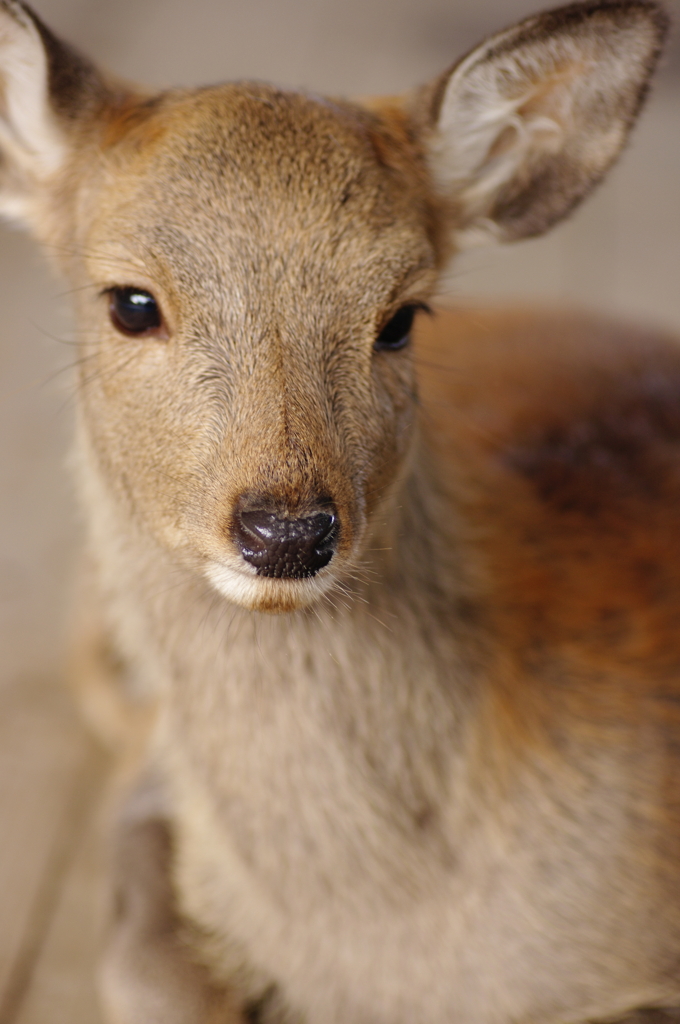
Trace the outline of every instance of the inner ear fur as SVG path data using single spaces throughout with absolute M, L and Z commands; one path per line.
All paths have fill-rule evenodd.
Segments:
M 490 240 L 508 241 L 540 234 L 566 215 L 587 195 L 616 159 L 643 103 L 670 21 L 661 5 L 651 0 L 594 0 L 553 10 L 528 19 L 486 41 L 417 95 L 413 114 L 436 190 L 452 204 L 458 248 Z
M 67 44 L 60 41 L 27 6 L 17 0 L 0 0 L 0 213 L 30 224 L 41 218 L 41 202 L 46 185 L 63 168 L 78 137 L 106 102 L 109 91 L 102 77 L 91 63 Z

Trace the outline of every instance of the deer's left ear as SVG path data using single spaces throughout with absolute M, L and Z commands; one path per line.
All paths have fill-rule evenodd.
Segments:
M 661 6 L 651 0 L 589 0 L 533 17 L 487 41 L 421 93 L 416 116 L 436 189 L 452 201 L 458 230 L 456 240 L 459 247 L 490 239 L 507 241 L 540 234 L 566 215 L 602 177 L 619 154 L 642 103 L 668 27 L 668 19 Z

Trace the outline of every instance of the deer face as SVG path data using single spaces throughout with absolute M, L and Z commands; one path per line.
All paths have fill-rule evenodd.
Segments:
M 369 116 L 314 99 L 247 84 L 210 90 L 168 101 L 107 150 L 82 190 L 70 273 L 77 279 L 85 341 L 81 377 L 83 408 L 92 453 L 130 515 L 209 578 L 221 593 L 250 607 L 280 609 L 300 606 L 326 590 L 360 554 L 367 530 L 404 463 L 412 434 L 414 383 L 408 340 L 412 318 L 431 293 L 438 254 L 431 238 L 416 159 L 390 161 L 389 141 Z

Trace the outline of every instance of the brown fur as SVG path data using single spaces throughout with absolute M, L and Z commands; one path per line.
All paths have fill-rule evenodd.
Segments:
M 675 523 L 680 486 L 680 352 L 672 341 L 571 314 L 420 312 L 413 345 L 389 351 L 375 341 L 403 306 L 426 304 L 451 253 L 468 239 L 532 234 L 568 213 L 616 159 L 645 92 L 667 21 L 659 6 L 635 1 L 573 5 L 503 32 L 414 96 L 359 103 L 325 100 L 250 82 L 150 96 L 102 79 L 12 0 L 0 6 L 3 91 L 1 204 L 46 242 L 75 286 L 82 340 L 77 463 L 90 534 L 73 666 L 90 716 L 122 753 L 129 786 L 115 830 L 111 932 L 101 977 L 110 1024 L 413 1024 L 571 1024 L 629 1018 L 637 1024 L 672 1019 L 680 1002 L 680 700 L 676 622 L 680 612 Z M 243 515 L 255 512 L 304 521 L 328 508 L 336 515 L 337 541 L 331 561 L 307 578 L 259 575 L 238 544 Z M 129 335 L 110 314 L 111 295 L 128 286 L 154 295 L 163 319 L 149 334 Z M 35 94 L 26 88 L 25 66 L 33 67 Z

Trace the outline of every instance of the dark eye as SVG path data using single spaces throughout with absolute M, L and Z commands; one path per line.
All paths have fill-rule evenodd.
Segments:
M 405 347 L 409 341 L 415 315 L 420 306 L 412 303 L 403 307 L 387 322 L 380 332 L 374 344 L 374 350 L 384 350 L 395 351 Z
M 110 303 L 109 310 L 112 323 L 118 330 L 125 334 L 135 336 L 150 334 L 158 331 L 162 325 L 162 318 L 157 302 L 149 292 L 133 287 L 125 287 L 110 289 Z

